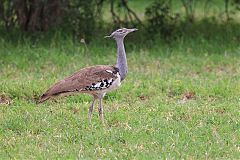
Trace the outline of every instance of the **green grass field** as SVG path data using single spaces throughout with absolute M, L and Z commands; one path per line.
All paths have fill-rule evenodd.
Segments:
M 83 67 L 98 64 L 114 64 L 116 59 L 115 41 L 111 40 L 103 40 L 101 45 L 93 43 L 88 46 L 89 50 L 79 43 L 74 43 L 69 40 L 58 41 L 54 40 L 47 45 L 33 45 L 29 42 L 16 44 L 2 41 L 1 45 L 0 86 L 1 96 L 11 98 L 11 105 L 0 104 L 0 159 L 6 159 L 10 158 L 17 159 L 74 159 L 78 158 L 89 159 L 115 158 L 122 159 L 159 159 L 164 158 L 209 159 L 222 158 L 238 159 L 240 155 L 240 113 L 239 109 L 240 103 L 240 50 L 235 39 L 223 42 L 212 40 L 206 40 L 202 38 L 184 39 L 177 40 L 169 44 L 162 41 L 156 41 L 149 47 L 136 47 L 130 41 L 138 32 L 126 39 L 129 68 L 129 75 L 118 90 L 107 95 L 104 100 L 106 125 L 101 124 L 96 109 L 91 125 L 88 121 L 87 114 L 92 97 L 85 95 L 57 99 L 57 102 L 51 101 L 39 105 L 35 104 L 36 98 L 40 96 L 51 84 Z
M 116 64 L 116 48 L 114 40 L 99 38 L 108 33 L 103 33 L 87 46 L 63 34 L 57 33 L 51 38 L 38 37 L 34 42 L 29 38 L 19 38 L 0 30 L 0 60 L 0 159 L 240 159 L 240 33 L 238 25 L 234 24 L 228 25 L 198 23 L 194 26 L 187 26 L 182 30 L 189 30 L 185 34 L 171 41 L 159 40 L 144 42 L 141 30 L 128 36 L 125 40 L 129 67 L 129 74 L 119 89 L 108 94 L 104 99 L 105 118 L 106 122 L 104 126 L 98 117 L 96 107 L 91 124 L 88 120 L 88 108 L 93 97 L 86 95 L 73 96 L 58 99 L 37 105 L 36 101 L 47 88 L 57 81 L 73 73 L 83 67 L 100 64 Z

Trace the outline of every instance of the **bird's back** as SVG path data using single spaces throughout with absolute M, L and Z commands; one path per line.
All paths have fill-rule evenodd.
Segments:
M 118 80 L 119 76 L 119 71 L 117 67 L 106 65 L 99 65 L 97 66 L 93 66 L 84 68 L 75 73 L 68 77 L 58 82 L 48 89 L 41 97 L 39 101 L 40 103 L 43 102 L 53 96 L 56 96 L 62 94 L 74 93 L 81 92 L 93 94 L 100 92 L 102 92 L 105 90 L 107 91 L 112 88 L 113 84 L 117 85 L 116 84 L 116 80 Z

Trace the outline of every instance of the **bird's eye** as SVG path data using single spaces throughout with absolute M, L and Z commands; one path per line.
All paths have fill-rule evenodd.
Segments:
M 121 29 L 116 32 L 122 32 L 124 30 Z

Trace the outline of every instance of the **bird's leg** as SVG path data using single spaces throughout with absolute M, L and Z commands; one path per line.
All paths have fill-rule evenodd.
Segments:
M 92 115 L 94 107 L 94 103 L 96 99 L 95 96 L 89 108 L 89 112 L 88 116 L 90 123 L 91 121 Z
M 99 99 L 99 106 L 98 110 L 99 112 L 99 116 L 102 122 L 104 122 L 103 109 L 102 103 L 103 97 L 102 97 L 100 98 Z

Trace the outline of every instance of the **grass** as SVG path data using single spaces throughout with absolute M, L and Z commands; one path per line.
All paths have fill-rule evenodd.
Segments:
M 87 116 L 92 97 L 86 95 L 82 95 L 63 98 L 37 105 L 36 100 L 47 88 L 57 81 L 84 67 L 99 64 L 114 64 L 116 60 L 116 49 L 114 41 L 101 38 L 105 33 L 96 36 L 95 41 L 87 45 L 88 49 L 84 45 L 68 35 L 57 33 L 50 37 L 46 37 L 41 34 L 31 38 L 20 35 L 16 32 L 7 34 L 0 29 L 0 95 L 1 99 L 0 108 L 0 159 L 240 159 L 240 151 L 240 50 L 239 43 L 240 37 L 239 24 L 219 24 L 206 21 L 200 21 L 193 24 L 184 24 L 177 30 L 183 32 L 174 39 L 166 41 L 158 38 L 146 41 L 141 30 L 127 37 L 126 45 L 129 68 L 129 74 L 119 89 L 106 95 L 104 103 L 106 125 L 101 124 L 95 107 L 92 123 L 88 122 Z M 141 5 L 130 2 L 130 5 L 136 5 L 140 12 L 143 9 Z M 4 100 L 11 104 L 3 104 Z
M 169 44 L 159 40 L 149 46 L 136 47 L 129 41 L 135 37 L 131 35 L 126 41 L 127 45 L 127 54 L 129 65 L 129 75 L 118 90 L 110 93 L 104 99 L 106 127 L 102 124 L 98 118 L 96 109 L 91 125 L 88 121 L 87 114 L 91 100 L 90 96 L 84 95 L 58 99 L 57 102 L 51 101 L 39 105 L 35 105 L 35 99 L 41 95 L 51 84 L 83 67 L 98 64 L 113 64 L 116 59 L 115 46 L 113 41 L 107 40 L 100 43 L 93 43 L 88 46 L 88 51 L 83 44 L 74 43 L 69 39 L 51 41 L 48 45 L 40 43 L 32 45 L 27 39 L 25 43 L 13 43 L 2 41 L 1 46 L 1 69 L 0 88 L 1 94 L 10 97 L 12 101 L 10 105 L 0 105 L 0 159 L 116 159 L 178 159 L 182 158 L 187 159 L 238 159 L 240 155 L 240 114 L 239 109 L 240 103 L 239 99 L 240 93 L 240 49 L 237 45 L 237 41 L 233 39 L 224 43 L 220 41 L 208 40 L 200 37 L 192 39 L 179 39 Z

